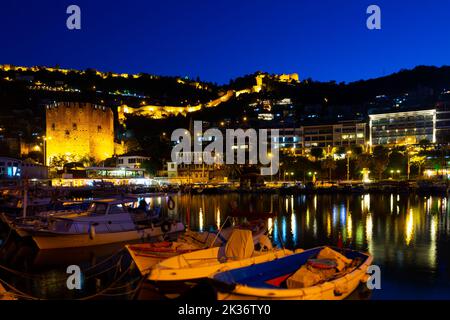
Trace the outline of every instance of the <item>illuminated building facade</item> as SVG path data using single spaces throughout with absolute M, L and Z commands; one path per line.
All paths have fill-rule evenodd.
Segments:
M 279 128 L 279 134 L 278 143 L 279 147 L 282 152 L 289 153 L 293 155 L 301 155 L 302 147 L 302 137 L 300 128 Z
M 48 168 L 40 164 L 35 163 L 31 161 L 24 161 L 13 158 L 5 157 L 0 157 L 0 179 L 24 179 L 22 178 L 30 179 L 48 179 Z
M 112 110 L 106 107 L 88 103 L 61 102 L 52 104 L 47 106 L 46 115 L 46 155 L 47 163 L 50 164 L 53 158 L 62 156 L 67 158 L 71 161 L 79 161 L 80 158 L 87 157 L 93 157 L 96 161 L 100 161 L 110 157 L 114 154 L 114 131 L 113 114 Z
M 372 145 L 404 145 L 417 144 L 422 140 L 426 140 L 432 143 L 436 143 L 436 124 L 437 114 L 436 109 L 427 110 L 409 111 L 369 115 L 369 132 L 370 130 L 369 143 Z
M 437 143 L 450 143 L 450 100 L 446 94 L 446 99 L 438 102 L 436 105 L 436 137 Z
M 304 152 L 305 150 L 306 152 L 312 148 L 319 147 L 321 148 L 336 147 L 364 146 L 366 142 L 366 124 L 367 123 L 355 120 L 349 121 L 340 121 L 336 123 L 328 124 L 304 126 L 300 128 Z
M 346 147 L 356 145 L 364 145 L 366 141 L 366 123 L 357 121 L 343 121 L 333 126 L 333 146 L 338 147 Z
M 321 147 L 333 146 L 333 125 L 329 125 L 322 125 L 306 126 L 302 126 L 301 128 L 303 139 L 303 147 L 307 149 L 308 148 Z
M 150 160 L 150 158 L 148 157 L 136 155 L 122 155 L 117 158 L 117 166 L 121 168 L 137 168 L 135 169 L 141 168 L 142 163 L 143 163 L 148 160 Z
M 76 187 L 100 185 L 115 185 L 119 186 L 126 185 L 150 185 L 155 184 L 153 180 L 145 177 L 145 169 L 129 168 L 105 167 L 88 167 L 83 170 L 76 177 L 72 174 L 64 174 L 59 178 L 52 178 L 52 186 Z

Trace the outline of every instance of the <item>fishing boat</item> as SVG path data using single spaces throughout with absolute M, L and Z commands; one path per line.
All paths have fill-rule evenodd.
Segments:
M 367 269 L 372 263 L 372 255 L 347 249 L 339 252 L 327 247 L 318 247 L 271 261 L 217 273 L 210 277 L 211 282 L 217 290 L 217 299 L 222 300 L 341 300 L 349 296 L 358 286 L 362 282 L 368 281 Z
M 185 231 L 187 232 L 175 241 L 167 241 L 151 243 L 134 244 L 125 246 L 142 275 L 146 275 L 154 265 L 168 258 L 178 255 L 206 248 L 209 246 L 218 246 L 222 244 L 221 240 L 216 238 L 216 234 L 208 232 L 199 233 L 199 232 Z
M 82 201 L 68 201 L 63 203 L 56 209 L 43 211 L 31 216 L 25 214 L 21 216 L 17 216 L 13 214 L 9 214 L 5 212 L 0 213 L 0 220 L 14 230 L 21 237 L 27 237 L 31 236 L 30 230 L 47 224 L 49 219 L 79 216 L 85 214 L 89 214 L 88 210 L 92 210 L 92 203 L 96 202 L 96 206 L 103 206 L 104 203 L 108 206 L 113 206 L 121 202 L 122 207 L 132 213 L 135 220 L 141 220 L 145 221 L 149 219 L 155 219 L 159 217 L 160 212 L 160 208 L 155 208 L 155 210 L 147 210 L 146 206 L 144 206 L 134 197 L 127 197 L 120 200 L 112 199 L 101 199 Z M 110 210 L 112 208 L 106 208 L 106 211 Z
M 162 242 L 125 245 L 137 267 L 142 275 L 148 274 L 153 266 L 164 260 L 181 254 L 224 245 L 230 237 L 233 229 L 246 229 L 251 230 L 254 244 L 258 243 L 260 238 L 267 230 L 264 223 L 251 222 L 247 224 L 223 229 L 217 233 L 213 232 L 201 232 L 187 231 L 183 234 L 175 241 L 166 241 Z
M 225 246 L 217 247 L 181 254 L 163 261 L 153 267 L 146 278 L 152 282 L 162 291 L 167 292 L 174 290 L 181 292 L 194 286 L 201 280 L 206 278 L 215 273 L 226 270 L 230 270 L 255 264 L 274 260 L 293 253 L 289 250 L 272 248 L 270 242 L 266 236 L 260 237 L 260 241 L 261 248 L 256 251 L 251 230 L 234 229 L 231 235 Z
M 142 239 L 148 239 L 172 233 L 180 232 L 184 230 L 184 225 L 179 222 L 160 219 L 160 218 L 141 211 L 134 211 L 125 205 L 127 200 L 107 199 L 93 202 L 87 211 L 73 214 L 51 216 L 45 219 L 39 218 L 34 220 L 30 220 L 23 224 L 17 224 L 13 227 L 20 233 L 25 233 L 31 236 L 40 249 L 53 249 L 92 246 Z

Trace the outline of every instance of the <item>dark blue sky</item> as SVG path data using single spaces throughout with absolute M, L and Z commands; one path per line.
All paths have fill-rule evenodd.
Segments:
M 258 0 L 221 1 L 205 0 L 130 0 L 126 1 L 34 0 L 1 0 L 0 5 L 0 64 L 33 65 L 58 65 L 62 67 L 82 69 L 90 67 L 105 71 L 190 76 L 220 83 L 228 82 L 230 78 L 260 70 L 272 73 L 299 73 L 301 79 L 309 77 L 318 80 L 350 81 L 380 76 L 421 64 L 438 66 L 450 64 L 450 0 L 407 1 L 403 0 L 372 1 L 358 0 L 295 0 L 290 1 Z M 80 5 L 82 12 L 82 31 L 69 31 L 66 27 L 66 7 L 71 4 Z M 382 12 L 382 31 L 371 31 L 366 28 L 366 8 L 371 4 L 380 5 Z

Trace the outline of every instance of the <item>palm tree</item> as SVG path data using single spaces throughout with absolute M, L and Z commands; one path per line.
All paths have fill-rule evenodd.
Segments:
M 328 176 L 329 180 L 331 180 L 331 176 L 332 170 L 335 170 L 337 166 L 336 163 L 332 157 L 328 157 L 322 161 L 321 164 L 321 168 L 327 170 L 328 170 Z

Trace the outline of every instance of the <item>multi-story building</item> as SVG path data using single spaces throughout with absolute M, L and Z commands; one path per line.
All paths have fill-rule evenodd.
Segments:
M 303 152 L 308 152 L 311 148 L 318 147 L 324 148 L 341 147 L 349 147 L 357 145 L 364 146 L 366 142 L 366 123 L 356 120 L 347 121 L 343 120 L 336 123 L 312 125 L 304 125 L 300 127 L 300 141 L 302 142 Z
M 46 159 L 49 164 L 54 157 L 64 156 L 74 161 L 84 157 L 93 157 L 97 162 L 111 157 L 114 153 L 114 134 L 113 113 L 111 109 L 106 107 L 88 103 L 68 102 L 59 102 L 47 106 L 46 115 Z
M 450 143 L 450 91 L 444 95 L 444 98 L 437 102 L 436 107 L 436 143 Z
M 48 168 L 42 165 L 28 160 L 24 161 L 13 158 L 5 157 L 0 157 L 0 178 L 11 179 L 48 179 Z
M 300 128 L 280 128 L 279 131 L 278 146 L 279 144 L 280 151 L 290 153 L 294 155 L 301 155 L 302 147 L 302 137 Z
M 118 156 L 117 161 L 117 166 L 123 168 L 141 168 L 142 163 L 147 160 L 150 160 L 150 158 L 145 156 L 139 155 L 135 155 L 128 154 L 124 155 Z
M 432 143 L 436 143 L 436 122 L 437 116 L 436 109 L 431 109 L 427 110 L 405 111 L 379 114 L 373 114 L 369 115 L 369 143 L 372 145 L 403 145 L 416 144 L 423 140 L 426 140 Z
M 303 148 L 308 149 L 316 147 L 327 147 L 333 145 L 333 124 L 325 124 L 323 125 L 302 126 L 300 129 L 303 139 Z
M 207 183 L 213 180 L 218 180 L 222 181 L 224 177 L 223 167 L 224 166 L 218 163 L 210 164 L 205 163 L 205 153 L 201 152 L 181 152 L 177 154 L 176 162 L 168 162 L 165 169 L 160 173 L 175 181 L 191 183 Z
M 342 121 L 337 124 L 333 125 L 333 146 L 338 147 L 349 147 L 355 145 L 364 145 L 366 142 L 366 123 L 358 121 Z

